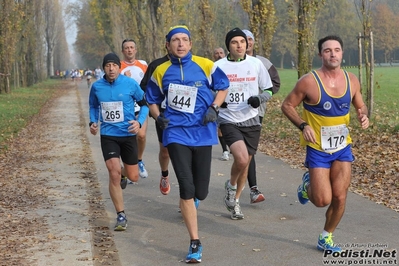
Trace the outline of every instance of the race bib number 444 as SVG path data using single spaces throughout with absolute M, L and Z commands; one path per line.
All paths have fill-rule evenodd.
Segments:
M 170 83 L 172 84 L 169 84 L 168 93 L 168 106 L 173 109 L 179 111 L 189 113 L 194 113 L 195 104 L 196 104 L 197 93 L 198 89 L 196 87 L 174 84 Z
M 103 122 L 110 123 L 115 123 L 124 121 L 123 103 L 122 101 L 118 101 L 116 102 L 101 102 L 101 106 Z

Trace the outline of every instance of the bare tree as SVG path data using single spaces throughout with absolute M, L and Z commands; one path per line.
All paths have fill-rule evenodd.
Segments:
M 241 4 L 244 10 L 248 13 L 249 19 L 249 26 L 256 39 L 258 40 L 256 44 L 256 48 L 258 52 L 267 57 L 270 57 L 272 45 L 273 36 L 275 32 L 277 25 L 276 12 L 273 1 L 265 0 L 241 0 Z
M 13 27 L 15 25 L 19 25 L 15 16 L 16 5 L 14 1 L 6 1 L 2 0 L 4 1 L 0 1 L 0 63 L 0 92 L 10 93 L 10 79 L 15 50 L 16 37 L 16 33 Z
M 59 0 L 46 0 L 45 3 L 43 13 L 45 24 L 45 37 L 47 52 L 47 76 L 54 76 L 54 48 L 58 39 L 59 39 L 59 35 L 62 29 L 61 26 L 61 22 L 60 18 L 62 18 L 62 13 L 60 7 Z
M 298 78 L 309 72 L 312 68 L 313 55 L 315 48 L 314 43 L 315 27 L 311 25 L 315 24 L 317 17 L 316 18 L 317 13 L 324 4 L 326 2 L 323 0 L 297 0 L 298 6 L 298 11 L 297 15 L 298 19 Z
M 211 49 L 207 49 L 207 48 L 215 46 L 214 36 L 210 34 L 209 33 L 209 29 L 208 25 L 213 23 L 213 22 L 215 18 L 215 14 L 211 11 L 209 0 L 202 0 L 200 1 L 199 2 L 199 7 L 200 17 L 202 21 L 207 21 L 207 23 L 201 23 L 199 27 L 199 37 L 201 41 L 201 45 L 200 46 L 204 50 L 200 51 L 197 51 L 202 55 L 209 58 L 212 58 L 212 53 Z
M 365 79 L 365 84 L 363 84 L 363 80 L 360 78 L 361 86 L 361 92 L 365 87 L 366 91 L 366 101 L 369 112 L 369 117 L 371 117 L 373 108 L 373 84 L 371 83 L 372 79 L 372 67 L 375 63 L 370 61 L 370 40 L 372 25 L 372 11 L 371 13 L 372 5 L 372 0 L 354 0 L 355 7 L 358 15 L 362 23 L 363 30 L 363 34 L 361 37 L 363 41 L 363 59 L 365 71 L 366 78 Z M 363 65 L 359 64 L 359 71 L 361 74 Z

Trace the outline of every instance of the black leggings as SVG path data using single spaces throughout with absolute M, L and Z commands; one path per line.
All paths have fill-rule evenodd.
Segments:
M 247 175 L 248 183 L 250 188 L 254 186 L 257 186 L 256 166 L 255 159 L 255 154 L 253 155 L 248 168 L 248 177 Z M 259 116 L 260 123 L 262 126 L 263 119 L 264 118 Z
M 172 143 L 167 146 L 170 158 L 179 184 L 180 198 L 187 200 L 195 197 L 200 200 L 204 200 L 207 196 L 209 191 L 209 187 L 211 168 L 212 150 L 212 146 L 203 146 L 195 147 L 187 146 L 175 143 Z

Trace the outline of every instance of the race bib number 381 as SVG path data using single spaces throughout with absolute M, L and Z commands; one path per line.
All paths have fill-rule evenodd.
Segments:
M 233 111 L 238 111 L 243 109 L 248 108 L 247 99 L 250 97 L 249 92 L 248 84 L 236 83 L 231 82 L 233 83 L 230 83 L 229 91 L 227 95 L 225 100 L 228 104 L 228 108 Z
M 194 113 L 195 104 L 196 104 L 197 93 L 198 89 L 196 87 L 174 84 L 170 83 L 172 84 L 169 84 L 168 93 L 168 106 L 173 109 L 176 110 L 183 112 L 190 113 Z
M 115 123 L 124 121 L 123 103 L 122 101 L 118 101 L 116 102 L 101 102 L 101 106 L 103 122 L 110 123 Z

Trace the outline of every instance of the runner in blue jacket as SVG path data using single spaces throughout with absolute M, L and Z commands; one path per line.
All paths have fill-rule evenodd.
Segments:
M 202 245 L 199 239 L 197 216 L 194 200 L 204 200 L 208 194 L 211 168 L 212 146 L 218 143 L 216 121 L 220 105 L 224 102 L 229 84 L 229 80 L 222 70 L 214 65 L 211 60 L 191 54 L 192 43 L 190 33 L 186 26 L 177 26 L 171 28 L 166 37 L 166 45 L 171 58 L 158 66 L 154 71 L 150 80 L 147 85 L 146 93 L 152 117 L 156 118 L 159 125 L 163 130 L 163 144 L 168 150 L 179 185 L 181 212 L 190 236 L 190 246 L 185 261 L 191 263 L 201 262 L 202 256 Z M 166 110 L 161 114 L 160 110 L 161 106 Z
M 126 230 L 127 224 L 127 219 L 124 211 L 124 207 L 122 189 L 120 185 L 122 171 L 120 161 L 121 157 L 124 166 L 123 171 L 123 175 L 127 176 L 131 181 L 136 182 L 139 176 L 138 171 L 138 151 L 136 137 L 138 131 L 148 115 L 149 109 L 146 103 L 143 91 L 135 80 L 120 74 L 120 60 L 116 54 L 110 53 L 105 56 L 103 62 L 103 68 L 105 72 L 105 76 L 92 85 L 89 96 L 90 132 L 95 136 L 98 131 L 98 122 L 100 122 L 101 146 L 105 163 L 109 173 L 109 192 L 117 213 L 117 220 L 114 231 L 122 231 Z M 136 118 L 134 109 L 135 101 L 141 107 L 140 112 Z

